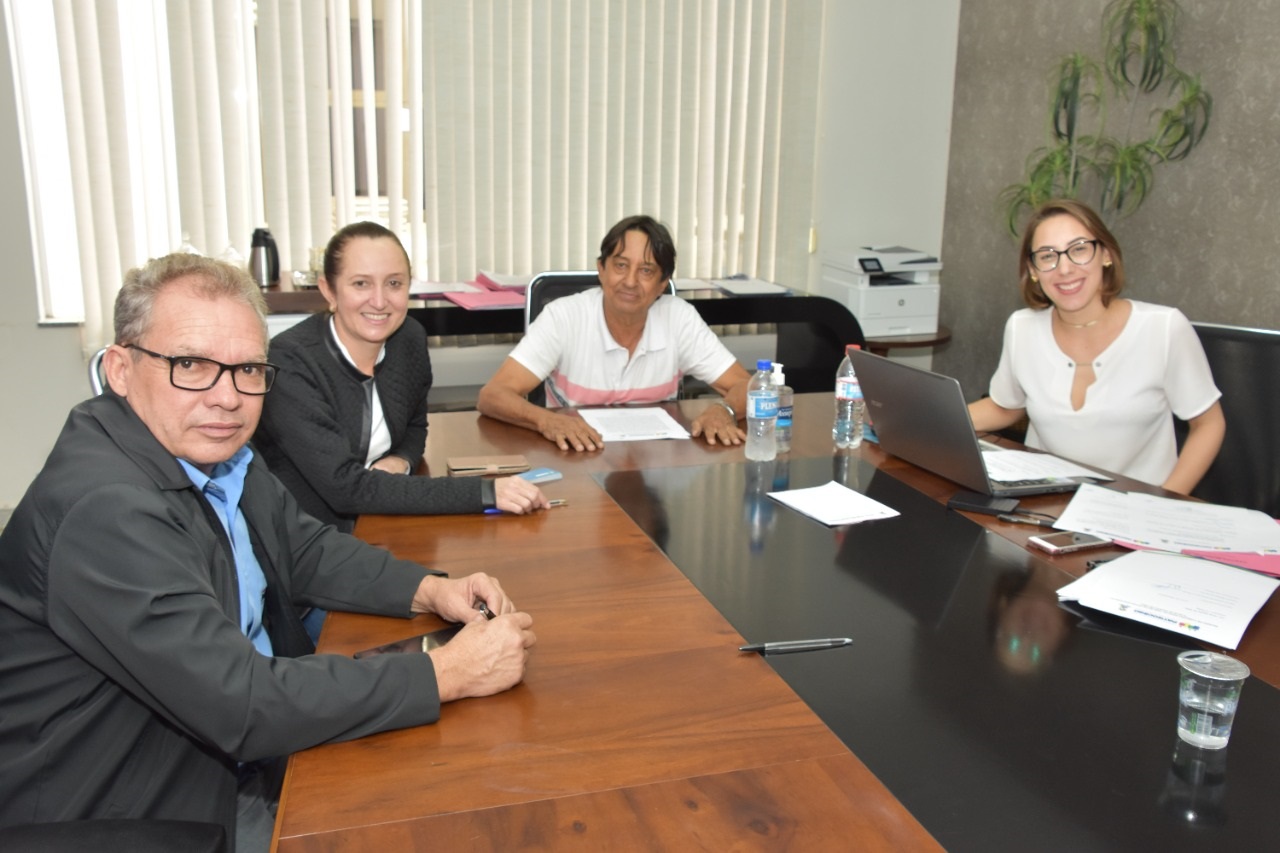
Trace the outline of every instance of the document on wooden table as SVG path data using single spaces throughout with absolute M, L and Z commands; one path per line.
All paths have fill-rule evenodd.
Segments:
M 1105 563 L 1079 579 L 1058 589 L 1059 600 L 1076 601 L 1083 606 L 1175 632 L 1226 648 L 1236 649 L 1251 620 L 1266 602 L 1280 582 L 1254 573 L 1198 558 L 1151 551 L 1136 551 Z
M 620 407 L 610 408 L 580 409 L 578 414 L 603 437 L 605 442 L 668 439 L 689 439 L 690 435 L 665 409 L 655 407 L 637 408 Z
M 899 512 L 841 484 L 831 481 L 822 486 L 768 493 L 770 497 L 828 526 L 842 526 L 872 520 L 897 517 Z

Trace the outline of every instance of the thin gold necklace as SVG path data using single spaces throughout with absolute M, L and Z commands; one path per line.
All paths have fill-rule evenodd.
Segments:
M 1084 324 L 1072 323 L 1065 320 L 1060 312 L 1055 305 L 1054 310 L 1060 322 L 1072 328 L 1082 329 L 1091 327 L 1097 324 L 1103 317 L 1101 316 Z

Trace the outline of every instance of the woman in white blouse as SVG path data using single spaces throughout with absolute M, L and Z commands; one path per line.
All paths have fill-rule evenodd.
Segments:
M 1040 206 L 1024 230 L 1019 263 L 1021 292 L 1028 308 L 1017 311 L 1007 320 L 1001 357 L 987 397 L 968 406 L 974 426 L 979 433 L 1002 429 L 1028 416 L 1027 445 L 1182 493 L 1190 493 L 1215 459 L 1226 431 L 1217 388 L 1197 334 L 1178 309 L 1118 297 L 1124 285 L 1123 259 L 1116 239 L 1093 210 L 1075 200 L 1054 200 Z M 1181 453 L 1177 451 L 1171 415 L 1187 421 L 1190 430 Z

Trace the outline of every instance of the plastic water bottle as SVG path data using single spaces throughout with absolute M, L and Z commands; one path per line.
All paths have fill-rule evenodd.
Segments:
M 835 419 L 833 429 L 833 439 L 836 449 L 854 449 L 860 446 L 863 436 L 864 402 L 862 392 L 849 355 L 852 350 L 861 348 L 858 344 L 846 346 L 846 354 L 837 371 L 835 387 Z
M 787 453 L 791 450 L 792 420 L 794 397 L 793 389 L 785 384 L 785 376 L 783 372 L 783 364 L 774 362 L 772 367 L 774 384 L 777 386 L 778 404 L 775 432 L 777 453 Z
M 752 377 L 747 389 L 747 437 L 745 455 L 748 460 L 763 461 L 774 460 L 777 451 L 775 430 L 778 405 L 778 392 L 771 373 L 771 360 L 762 359 L 757 361 L 757 371 Z

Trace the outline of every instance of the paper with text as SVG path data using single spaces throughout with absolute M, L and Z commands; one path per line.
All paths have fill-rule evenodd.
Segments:
M 637 408 L 614 408 L 579 409 L 580 416 L 599 433 L 605 442 L 665 439 L 688 439 L 691 435 L 665 410 L 657 407 Z
M 1060 600 L 1076 601 L 1087 607 L 1172 631 L 1229 649 L 1237 648 L 1245 630 L 1280 582 L 1251 572 L 1196 558 L 1159 552 L 1137 551 L 1105 563 L 1076 581 L 1057 590 Z
M 1102 480 L 1109 480 L 1113 478 L 1080 465 L 1049 454 L 1016 450 L 984 451 L 983 458 L 990 479 L 997 482 L 1013 482 L 1051 478 L 1064 479 L 1087 477 Z
M 1056 523 L 1059 529 L 1095 534 L 1141 547 L 1176 552 L 1243 552 L 1264 555 L 1280 555 L 1280 526 L 1264 513 L 1242 508 L 1122 492 L 1087 484 L 1080 487 Z

